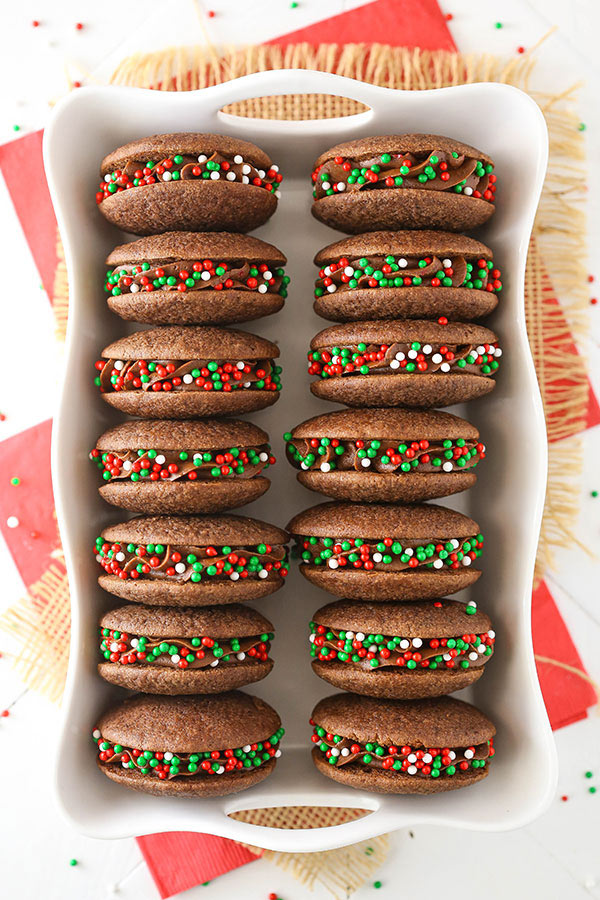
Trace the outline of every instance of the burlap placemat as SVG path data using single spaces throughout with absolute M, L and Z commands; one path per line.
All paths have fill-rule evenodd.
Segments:
M 466 55 L 444 51 L 424 51 L 378 45 L 322 45 L 317 47 L 301 44 L 284 47 L 255 46 L 223 52 L 211 47 L 172 48 L 159 53 L 138 54 L 123 60 L 111 79 L 111 83 L 165 90 L 193 90 L 265 69 L 304 68 L 332 72 L 387 87 L 418 90 L 482 81 L 504 82 L 527 90 L 545 114 L 550 136 L 550 164 L 529 249 L 525 286 L 528 332 L 546 414 L 549 443 L 549 481 L 536 565 L 536 581 L 551 566 L 553 549 L 577 541 L 574 530 L 578 509 L 577 481 L 581 468 L 581 446 L 577 435 L 585 428 L 588 394 L 586 367 L 574 344 L 586 334 L 588 295 L 585 271 L 581 264 L 585 235 L 583 204 L 585 189 L 584 146 L 575 107 L 575 87 L 553 96 L 528 87 L 535 60 L 532 51 L 509 61 L 490 55 Z M 69 594 L 64 562 L 58 549 L 56 561 L 24 600 L 1 617 L 0 626 L 18 636 L 22 649 L 15 662 L 26 682 L 56 700 L 61 696 L 68 658 Z M 319 854 L 266 854 L 310 886 L 321 883 L 336 897 L 346 897 L 356 890 L 384 860 L 388 844 L 385 836 L 360 845 Z M 253 99 L 227 107 L 227 111 L 243 116 L 293 120 L 353 115 L 365 107 L 353 100 L 325 95 L 287 95 Z M 364 810 L 292 807 L 239 813 L 237 818 L 271 827 L 312 828 L 344 822 L 365 814 Z M 64 337 L 68 307 L 66 271 L 63 263 L 57 269 L 57 332 Z

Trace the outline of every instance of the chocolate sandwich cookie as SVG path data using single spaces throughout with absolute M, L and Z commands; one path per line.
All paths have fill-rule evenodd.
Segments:
M 274 626 L 259 613 L 248 607 L 233 603 L 223 608 L 209 607 L 179 608 L 157 607 L 129 604 L 104 614 L 100 621 L 100 657 L 105 660 L 97 665 L 99 673 L 106 681 L 131 690 L 161 694 L 210 694 L 233 689 L 264 679 L 274 666 L 269 656 Z
M 312 393 L 321 398 L 343 403 L 350 406 L 394 406 L 423 407 L 446 406 L 483 396 L 495 388 L 494 379 L 502 352 L 495 333 L 479 325 L 418 320 L 354 322 L 332 326 L 320 332 L 313 338 L 308 356 L 308 373 L 318 377 L 310 386 Z
M 400 409 L 353 409 L 336 411 L 309 419 L 284 435 L 288 460 L 299 470 L 297 480 L 308 488 L 337 499 L 346 500 L 393 502 L 412 502 L 445 496 L 468 489 L 476 483 L 475 467 L 485 456 L 485 446 L 480 440 L 477 428 L 463 419 L 444 412 Z
M 101 359 L 97 360 L 95 383 L 107 403 L 125 413 L 145 418 L 183 418 L 249 412 L 271 406 L 279 397 L 281 368 L 274 363 L 280 352 L 277 346 L 264 338 L 246 332 L 209 326 L 166 326 L 130 334 L 104 348 Z
M 376 601 L 395 600 L 431 599 L 454 593 L 474 583 L 482 573 L 471 566 L 482 554 L 483 538 L 475 521 L 457 511 L 434 505 L 394 505 L 328 502 L 308 509 L 294 517 L 287 527 L 296 541 L 301 572 L 309 581 L 335 595 Z
M 216 516 L 178 517 L 162 516 L 140 517 L 105 528 L 95 542 L 94 554 L 104 573 L 98 580 L 100 585 L 111 594 L 133 601 L 158 606 L 201 606 L 255 599 L 272 593 L 280 588 L 287 573 L 287 533 L 273 525 L 248 517 L 229 515 Z
M 100 170 L 101 181 L 95 197 L 101 212 L 112 223 L 125 231 L 140 235 L 157 234 L 167 231 L 222 231 L 243 232 L 252 230 L 265 223 L 276 210 L 282 176 L 267 154 L 252 143 L 225 135 L 185 133 L 155 135 L 133 141 L 113 151 L 103 159 Z
M 319 269 L 315 287 L 315 311 L 324 318 L 340 322 L 367 319 L 435 318 L 443 316 L 466 321 L 472 321 L 486 316 L 496 307 L 502 286 L 500 270 L 494 266 L 492 251 L 482 243 L 464 235 L 430 231 L 399 231 L 395 232 L 375 232 L 354 236 L 335 242 L 317 253 L 314 260 Z
M 108 257 L 105 284 L 110 309 L 124 319 L 153 324 L 171 324 L 234 323 L 254 319 L 277 312 L 283 305 L 289 279 L 282 267 L 287 263 L 285 255 L 271 244 L 244 234 L 171 232 L 166 234 L 154 235 L 117 247 Z
M 494 752 L 493 741 L 496 731 L 495 726 L 480 710 L 465 702 L 448 697 L 413 700 L 381 700 L 345 693 L 330 696 L 320 701 L 314 709 L 310 723 L 313 727 L 313 762 L 319 771 L 330 778 L 351 787 L 380 793 L 403 794 L 429 794 L 465 787 L 486 778 Z
M 172 795 L 182 797 L 202 797 L 221 796 L 242 791 L 263 780 L 271 774 L 280 755 L 279 744 L 284 732 L 279 715 L 263 699 L 238 691 L 207 695 L 171 697 L 156 695 L 135 695 L 102 714 L 91 736 L 98 749 L 97 765 L 105 775 L 124 787 L 156 795 Z
M 133 420 L 113 427 L 100 436 L 89 457 L 97 466 L 105 483 L 99 488 L 100 495 L 112 505 L 142 513 L 169 514 L 216 512 L 249 503 L 261 496 L 271 485 L 265 473 L 274 460 L 266 432 L 252 423 L 234 419 L 205 419 L 193 421 L 163 420 Z
M 483 152 L 452 138 L 428 134 L 406 134 L 362 138 L 337 145 L 324 153 L 317 159 L 312 176 L 314 201 L 311 209 L 314 216 L 331 227 L 349 233 L 407 228 L 424 229 L 432 228 L 458 232 L 471 229 L 486 222 L 494 212 L 496 184 L 493 161 Z
M 469 686 L 481 677 L 486 663 L 494 652 L 495 636 L 489 618 L 473 604 L 468 605 L 449 599 L 423 601 L 371 603 L 360 600 L 339 600 L 316 611 L 310 624 L 310 639 L 313 672 L 324 680 L 341 689 L 372 697 L 409 699 L 442 696 Z

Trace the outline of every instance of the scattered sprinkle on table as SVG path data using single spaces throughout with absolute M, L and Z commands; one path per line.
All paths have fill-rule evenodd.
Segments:
M 496 29 L 500 29 L 503 27 L 503 23 L 498 21 L 495 23 L 495 27 Z
M 594 298 L 590 298 L 590 304 L 592 305 L 596 305 L 598 302 L 597 298 L 593 297 Z
M 216 14 L 214 10 L 209 10 L 207 14 L 209 18 L 211 18 L 215 17 Z
M 16 124 L 14 124 L 13 127 L 13 131 L 17 132 L 20 131 L 21 127 L 20 125 Z
M 40 26 L 40 24 L 41 24 L 39 20 L 33 20 L 31 23 L 32 27 L 36 28 Z
M 69 861 L 69 866 L 73 867 L 78 865 L 78 860 L 74 858 L 71 858 Z
M 290 3 L 290 8 L 293 9 L 297 8 L 299 5 L 299 3 L 294 0 L 295 1 Z
M 6 523 L 9 528 L 14 528 L 18 527 L 19 523 L 19 519 L 15 516 L 11 516 L 7 519 Z
M 525 48 L 524 46 L 520 46 L 518 47 L 517 48 L 517 53 L 521 54 L 525 53 Z
M 76 30 L 81 31 L 84 27 L 83 23 L 79 22 L 78 21 L 75 25 Z
M 597 790 L 598 789 L 594 786 L 592 786 L 588 788 L 588 792 L 591 794 L 595 794 Z
M 567 802 L 569 798 L 568 797 L 567 795 L 562 795 L 560 799 L 561 799 L 562 802 Z
M 596 490 L 593 490 L 590 492 L 592 497 L 594 498 L 598 497 L 598 493 L 600 493 Z
M 578 125 L 578 130 L 582 132 L 586 130 L 586 125 L 584 122 L 580 122 Z
M 595 279 L 595 277 L 593 274 L 589 274 L 587 278 L 588 282 L 592 283 Z
M 13 486 L 18 486 L 21 482 L 20 478 L 17 476 L 13 476 L 10 480 L 10 484 Z
M 593 772 L 589 770 L 585 772 L 585 777 L 588 778 L 588 779 L 593 777 Z
M 445 16 L 446 21 L 452 21 L 453 19 L 453 14 L 451 13 L 446 13 Z
M 377 889 L 381 888 L 382 886 L 382 882 L 378 880 L 373 883 L 373 887 Z
M 368 846 L 365 850 L 365 854 L 368 856 L 372 855 L 374 851 L 372 847 L 370 846 Z
M 4 718 L 8 717 L 10 714 L 8 709 L 5 709 L 1 711 L 0 716 Z

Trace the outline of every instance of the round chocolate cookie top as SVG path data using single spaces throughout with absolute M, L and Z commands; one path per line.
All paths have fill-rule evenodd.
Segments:
M 423 320 L 397 320 L 395 321 L 366 321 L 345 323 L 329 327 L 319 332 L 312 340 L 310 346 L 312 350 L 356 344 L 360 342 L 391 345 L 395 343 L 428 342 L 450 346 L 459 345 L 468 345 L 491 344 L 497 341 L 496 335 L 490 330 L 482 326 L 468 323 L 450 323 L 444 324 Z
M 471 615 L 464 603 L 446 598 L 439 600 L 370 603 L 366 601 L 341 599 L 320 608 L 313 616 L 313 622 L 330 628 L 374 634 L 397 635 L 408 638 L 452 638 L 465 633 L 481 633 L 489 631 L 491 624 L 489 617 L 477 608 Z
M 432 231 L 408 231 L 380 231 L 351 236 L 330 244 L 318 252 L 314 258 L 315 264 L 321 267 L 337 261 L 342 257 L 350 258 L 393 255 L 450 257 L 457 256 L 468 258 L 491 260 L 493 256 L 492 251 L 484 244 L 466 235 Z
M 285 544 L 289 538 L 285 531 L 273 525 L 250 517 L 231 515 L 204 516 L 159 516 L 137 517 L 122 523 L 109 526 L 103 530 L 102 536 L 106 541 L 121 542 L 131 542 L 137 544 L 158 543 L 172 545 L 189 545 L 199 547 L 215 545 L 226 545 L 233 542 L 239 545 L 253 545 L 265 542 L 274 545 Z
M 203 419 L 186 421 L 174 420 L 133 420 L 114 426 L 103 433 L 96 442 L 96 449 L 110 452 L 144 448 L 155 448 L 166 450 L 220 449 L 237 446 L 257 446 L 267 443 L 269 439 L 267 433 L 253 423 L 235 419 Z
M 144 606 L 140 604 L 129 604 L 105 613 L 100 620 L 100 627 L 136 635 L 180 638 L 206 636 L 219 639 L 242 637 L 273 632 L 273 624 L 257 611 L 249 607 L 238 604 L 231 604 L 221 607 L 181 607 L 177 608 Z
M 363 743 L 372 742 L 387 746 L 392 745 L 418 747 L 461 747 L 482 744 L 494 736 L 496 732 L 494 725 L 483 713 L 470 704 L 450 697 L 430 698 L 419 700 L 380 700 L 348 693 L 329 696 L 318 703 L 311 716 L 315 723 L 330 733 Z
M 161 159 L 177 154 L 195 156 L 217 152 L 226 157 L 240 155 L 246 160 L 259 168 L 268 169 L 272 163 L 270 157 L 261 149 L 252 143 L 241 139 L 219 134 L 195 133 L 179 133 L 159 134 L 141 138 L 123 145 L 110 153 L 101 161 L 101 175 L 108 174 L 134 160 Z
M 460 156 L 473 157 L 488 163 L 494 162 L 489 156 L 481 151 L 467 144 L 452 138 L 433 134 L 417 134 L 383 135 L 361 138 L 337 144 L 320 155 L 315 163 L 315 168 L 339 156 L 351 158 L 358 160 L 385 153 L 420 154 L 429 154 L 437 150 L 442 150 L 451 154 L 456 153 Z
M 381 439 L 417 441 L 425 438 L 434 441 L 453 438 L 474 439 L 479 438 L 479 431 L 475 426 L 465 420 L 446 412 L 436 411 L 415 411 L 398 408 L 370 409 L 344 409 L 316 416 L 296 426 L 291 432 L 292 438 L 306 438 L 371 439 Z
M 207 326 L 165 326 L 137 332 L 121 338 L 104 348 L 102 356 L 108 359 L 147 359 L 176 360 L 240 358 L 251 359 L 273 359 L 279 357 L 279 348 L 273 343 L 261 337 L 244 331 Z
M 201 696 L 175 696 L 139 695 L 130 698 L 100 716 L 97 727 L 105 740 L 118 743 L 125 747 L 186 754 L 240 747 L 266 740 L 280 728 L 281 722 L 279 715 L 263 699 L 239 691 Z
M 145 262 L 165 264 L 182 260 L 202 260 L 206 258 L 226 261 L 241 260 L 251 263 L 270 263 L 274 265 L 284 265 L 287 261 L 286 255 L 272 245 L 253 236 L 223 232 L 208 233 L 186 232 L 169 232 L 164 234 L 147 236 L 135 241 L 117 246 L 109 255 L 106 260 L 107 265 L 116 266 Z
M 475 521 L 457 511 L 432 504 L 404 506 L 397 505 L 328 502 L 310 508 L 296 515 L 289 523 L 287 527 L 292 534 L 320 537 L 354 538 L 359 534 L 362 538 L 399 537 L 410 540 L 450 539 L 479 533 L 479 527 Z

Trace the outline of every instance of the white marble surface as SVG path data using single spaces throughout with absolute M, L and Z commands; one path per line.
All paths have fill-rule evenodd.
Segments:
M 574 900 L 600 896 L 600 861 L 596 847 L 600 816 L 600 722 L 594 710 L 588 719 L 555 733 L 561 766 L 557 799 L 542 819 L 515 833 L 479 835 L 431 827 L 395 834 L 389 859 L 376 876 L 383 884 L 377 893 L 370 883 L 356 895 L 356 899 L 409 897 L 419 891 L 468 894 L 484 892 L 491 900 L 538 897 Z M 158 896 L 133 840 L 101 842 L 81 837 L 62 821 L 51 800 L 51 776 L 46 760 L 59 712 L 54 706 L 29 692 L 19 699 L 8 718 L 0 718 L 0 770 L 3 776 L 0 824 L 0 895 L 8 899 L 44 896 L 48 900 L 101 900 L 115 895 L 127 900 Z M 51 102 L 66 90 L 65 69 L 74 81 L 105 77 L 125 53 L 171 41 L 178 44 L 205 41 L 192 0 L 162 2 L 127 0 L 110 7 L 84 0 L 23 0 L 2 7 L 3 46 L 0 58 L 0 142 L 15 137 L 14 124 L 24 132 L 44 126 Z M 600 4 L 595 0 L 477 0 L 447 0 L 442 9 L 454 15 L 450 26 L 460 50 L 514 53 L 517 46 L 531 46 L 555 23 L 559 28 L 542 52 L 535 81 L 551 90 L 585 80 L 580 99 L 590 159 L 598 159 L 600 120 L 597 36 L 600 25 Z M 3 283 L 12 286 L 18 278 L 19 292 L 6 293 L 3 306 L 0 407 L 7 417 L 0 425 L 0 440 L 49 416 L 61 354 L 54 349 L 52 314 L 4 187 L 0 179 L 0 234 L 12 275 Z M 287 0 L 206 0 L 204 10 L 214 9 L 217 15 L 204 21 L 212 42 L 261 41 L 360 4 L 338 0 L 304 0 L 293 10 Z M 549 582 L 590 674 L 600 683 L 600 612 L 597 607 L 598 559 L 572 549 L 557 553 L 557 568 Z M 286 900 L 312 896 L 292 876 L 261 860 L 186 894 L 188 898 L 263 900 L 271 890 Z M 599 548 L 600 498 L 592 499 L 590 490 L 599 489 L 600 432 L 598 428 L 584 436 L 585 460 L 579 533 L 597 554 Z M 600 289 L 600 178 L 591 164 L 589 183 L 590 260 L 581 264 L 598 279 L 590 287 L 590 296 Z M 23 347 L 12 336 L 21 334 L 26 313 L 30 356 L 43 358 L 50 376 L 40 381 L 35 371 L 20 376 L 18 391 L 12 387 L 13 366 Z M 0 565 L 3 576 L 0 608 L 14 601 L 24 589 L 5 546 L 0 545 Z M 0 710 L 19 697 L 24 690 L 5 659 L 0 659 Z M 591 308 L 593 338 L 587 348 L 596 389 L 600 391 L 600 305 Z M 597 795 L 587 793 L 591 783 L 599 785 Z M 588 768 L 596 776 L 589 782 L 583 775 Z M 5 637 L 0 635 L 0 649 L 9 649 Z M 329 895 L 315 891 L 316 900 Z

